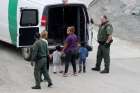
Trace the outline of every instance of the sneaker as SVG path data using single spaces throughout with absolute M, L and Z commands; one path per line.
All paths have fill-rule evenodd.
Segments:
M 49 82 L 48 87 L 50 87 L 54 84 L 50 83 Z
M 61 73 L 63 73 L 63 71 L 58 72 Z
M 71 74 L 74 76 L 75 76 L 79 75 L 76 73 Z
M 104 70 L 99 73 L 105 74 L 109 73 L 109 70 Z
M 39 86 L 36 86 L 32 87 L 32 89 L 41 89 L 41 87 Z
M 96 71 L 100 71 L 100 68 L 94 67 L 96 68 L 92 68 L 91 70 Z
M 64 72 L 63 77 L 68 77 L 68 75 L 69 74 L 65 73 Z

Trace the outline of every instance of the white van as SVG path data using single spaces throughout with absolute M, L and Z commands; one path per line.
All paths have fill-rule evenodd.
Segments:
M 0 1 L 0 6 L 2 6 L 0 9 L 0 40 L 6 42 L 15 46 L 19 48 L 22 48 L 24 57 L 26 60 L 29 56 L 30 52 L 30 47 L 32 46 L 36 39 L 36 34 L 40 33 L 43 29 L 47 29 L 45 30 L 48 31 L 48 35 L 49 49 L 52 50 L 57 45 L 63 45 L 63 43 L 66 37 L 66 29 L 68 26 L 72 26 L 72 25 L 76 27 L 76 33 L 78 36 L 81 42 L 85 42 L 89 47 L 89 34 L 88 29 L 89 19 L 87 11 L 87 5 L 79 0 L 71 0 L 67 2 L 64 5 L 63 0 L 6 0 Z

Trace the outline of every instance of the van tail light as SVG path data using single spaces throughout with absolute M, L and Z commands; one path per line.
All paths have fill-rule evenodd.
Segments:
M 46 28 L 47 22 L 47 17 L 46 16 L 42 16 L 41 22 L 41 26 L 45 26 Z
M 63 0 L 64 5 L 67 5 L 68 4 L 68 0 Z

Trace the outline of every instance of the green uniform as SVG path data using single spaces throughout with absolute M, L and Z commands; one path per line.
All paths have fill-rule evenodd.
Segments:
M 109 71 L 110 63 L 110 45 L 106 45 L 106 41 L 107 41 L 109 35 L 112 35 L 113 31 L 113 28 L 111 24 L 107 23 L 105 24 L 101 26 L 100 26 L 97 38 L 98 38 L 99 46 L 98 45 L 97 59 L 96 67 L 100 69 L 100 64 L 101 66 L 102 59 L 104 59 L 105 65 L 105 70 Z
M 109 35 L 113 33 L 113 28 L 111 24 L 107 23 L 108 24 L 105 24 L 99 27 L 98 36 L 97 35 L 98 41 L 102 42 L 106 42 L 108 38 L 108 34 Z
M 37 40 L 33 46 L 32 59 L 34 61 L 35 61 L 34 75 L 36 83 L 36 86 L 40 86 L 41 77 L 40 79 L 41 75 L 41 72 L 43 69 L 44 77 L 47 79 L 48 83 L 51 83 L 51 80 L 48 74 L 47 69 L 47 65 L 46 67 L 47 63 L 47 59 L 48 51 L 48 46 L 47 41 L 43 40 L 45 39 L 40 39 L 38 40 Z

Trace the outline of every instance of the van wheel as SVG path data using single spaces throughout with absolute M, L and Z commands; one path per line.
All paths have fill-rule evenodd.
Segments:
M 30 61 L 31 59 L 31 48 L 22 48 L 21 51 L 22 51 L 22 55 L 25 60 Z

